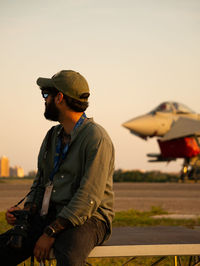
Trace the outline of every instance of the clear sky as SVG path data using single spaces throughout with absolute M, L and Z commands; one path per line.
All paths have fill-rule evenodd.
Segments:
M 114 143 L 116 151 L 116 168 L 129 169 L 157 169 L 165 171 L 179 171 L 182 161 L 167 165 L 162 163 L 152 164 L 147 162 L 146 153 L 159 151 L 155 140 L 150 140 L 146 142 L 130 134 L 121 124 L 134 117 L 148 112 L 163 101 L 171 100 L 183 103 L 200 114 L 200 0 L 59 0 L 55 1 L 49 0 L 0 0 L 0 32 L 1 36 L 0 49 L 1 58 L 0 63 L 0 89 L 1 93 L 0 102 L 0 156 L 5 155 L 9 157 L 11 166 L 18 165 L 22 166 L 26 172 L 37 167 L 37 156 L 41 142 L 47 131 L 54 123 L 45 120 L 43 115 L 44 109 L 44 102 L 35 81 L 39 76 L 48 77 L 63 69 L 70 69 L 78 71 L 85 76 L 88 81 L 91 90 L 90 105 L 87 115 L 106 128 Z

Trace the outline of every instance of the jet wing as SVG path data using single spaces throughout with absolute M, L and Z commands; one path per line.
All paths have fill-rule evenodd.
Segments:
M 181 117 L 176 121 L 174 122 L 170 130 L 159 140 L 164 141 L 180 138 L 182 138 L 188 136 L 196 135 L 200 135 L 200 122 L 199 120 L 195 120 L 190 118 L 185 118 Z
M 176 160 L 176 158 L 168 157 L 163 157 L 162 154 L 150 153 L 152 154 L 147 154 L 147 157 L 149 157 L 153 159 L 149 159 L 148 162 L 168 162 Z

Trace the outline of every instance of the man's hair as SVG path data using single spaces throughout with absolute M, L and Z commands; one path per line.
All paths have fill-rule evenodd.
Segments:
M 89 103 L 87 102 L 82 102 L 68 96 L 64 94 L 63 95 L 66 103 L 69 107 L 69 108 L 76 112 L 84 112 L 87 108 L 89 105 Z

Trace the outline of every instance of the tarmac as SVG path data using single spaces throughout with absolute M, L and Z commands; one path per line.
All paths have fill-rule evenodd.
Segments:
M 115 201 L 114 207 L 116 211 L 120 211 L 132 209 L 142 211 L 149 211 L 153 207 L 159 207 L 168 212 L 172 218 L 190 218 L 190 215 L 195 215 L 196 219 L 200 214 L 200 183 L 189 183 L 191 184 L 183 183 L 114 183 Z M 32 180 L 21 180 L 17 181 L 8 181 L 5 183 L 0 183 L 0 211 L 4 211 L 10 207 L 14 205 L 22 199 L 28 192 L 32 183 Z
M 111 238 L 104 245 L 153 245 L 174 244 L 200 244 L 200 232 L 199 228 L 191 229 L 181 226 L 155 226 L 151 227 L 114 227 L 113 232 Z
M 170 214 L 164 215 L 157 215 L 153 218 L 167 217 L 173 219 L 196 219 L 200 217 L 200 184 L 164 183 L 114 183 L 115 201 L 115 211 L 133 209 L 141 211 L 149 211 L 154 205 L 162 208 Z M 112 241 L 116 242 L 119 236 L 120 244 L 127 243 L 131 240 L 131 244 L 145 244 L 149 243 L 154 244 L 159 244 L 174 243 L 178 241 L 178 243 L 200 243 L 200 227 L 195 227 L 194 229 L 190 229 L 182 227 L 174 227 L 170 226 L 165 227 L 161 226 L 149 227 L 127 227 L 113 228 L 113 233 L 111 239 L 105 244 L 112 244 Z M 0 183 L 0 211 L 4 211 L 8 208 L 14 205 L 24 197 L 29 190 L 32 183 L 32 181 L 25 181 L 21 180 L 18 182 L 14 182 Z
M 133 209 L 141 211 L 149 211 L 153 207 L 159 207 L 166 211 L 170 214 L 185 215 L 193 215 L 200 216 L 200 183 L 136 183 L 114 183 L 115 199 L 115 210 L 117 211 Z

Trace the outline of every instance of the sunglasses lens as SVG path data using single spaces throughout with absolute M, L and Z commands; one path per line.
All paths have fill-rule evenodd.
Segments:
M 43 98 L 45 99 L 50 95 L 48 93 L 42 93 Z

